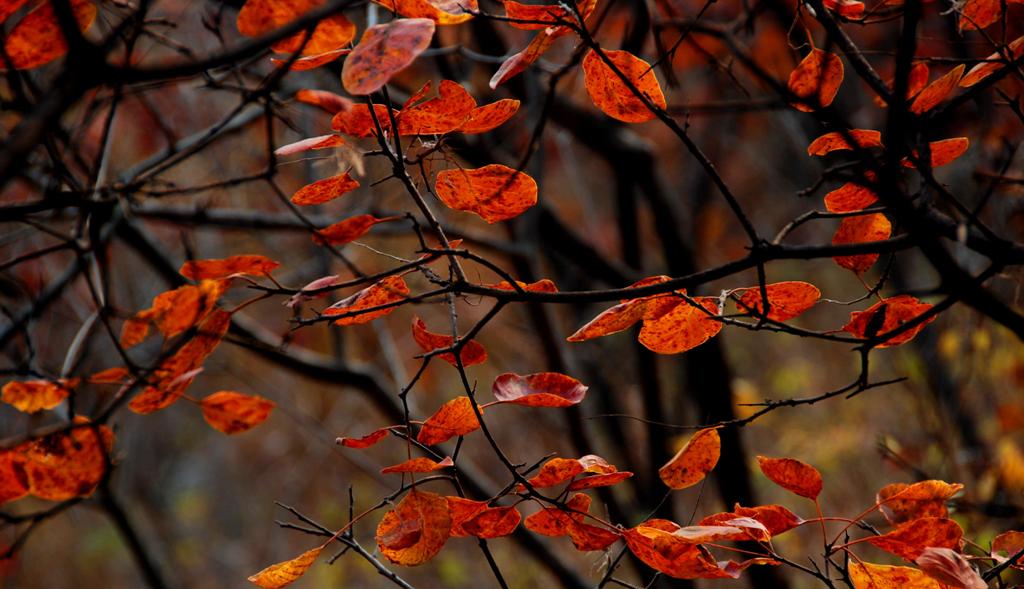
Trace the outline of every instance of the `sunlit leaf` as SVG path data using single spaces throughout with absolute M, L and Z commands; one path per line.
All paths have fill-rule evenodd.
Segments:
M 441 470 L 445 468 L 452 467 L 454 463 L 451 457 L 447 457 L 440 462 L 424 457 L 418 457 L 404 461 L 404 462 L 381 469 L 381 474 L 402 473 L 423 473 Z
M 70 379 L 60 379 L 55 381 L 41 380 L 15 381 L 6 383 L 2 389 L 2 398 L 3 402 L 13 406 L 20 411 L 27 413 L 35 413 L 42 410 L 55 408 L 64 400 L 79 383 L 79 379 L 74 378 Z
M 658 472 L 660 478 L 667 486 L 673 489 L 683 489 L 694 485 L 704 479 L 706 475 L 714 469 L 720 457 L 720 437 L 716 428 L 701 429 L 695 433 L 671 460 L 660 468 Z
M 822 156 L 837 150 L 853 150 L 855 146 L 861 149 L 883 146 L 880 131 L 861 129 L 852 129 L 842 132 L 831 132 L 817 138 L 807 147 L 808 156 Z
M 428 331 L 425 324 L 419 317 L 415 317 L 412 326 L 413 337 L 419 347 L 426 353 L 439 349 L 451 348 L 455 342 L 453 336 Z M 459 357 L 463 366 L 469 366 L 481 364 L 487 361 L 487 353 L 484 347 L 474 340 L 468 340 L 460 350 Z M 459 364 L 453 352 L 446 352 L 439 355 L 440 358 L 454 366 Z
M 244 432 L 263 423 L 268 417 L 275 405 L 273 401 L 257 396 L 243 394 L 231 391 L 218 391 L 203 398 L 200 405 L 204 418 L 210 426 L 228 435 Z
M 332 120 L 332 129 L 348 136 L 363 138 L 377 135 L 377 124 L 385 132 L 389 131 L 392 125 L 391 116 L 397 116 L 397 112 L 390 110 L 385 105 L 374 104 L 372 112 L 368 104 L 357 104 L 348 109 L 337 112 Z
M 398 117 L 398 130 L 400 135 L 420 135 L 443 134 L 457 130 L 468 121 L 476 106 L 476 101 L 462 86 L 449 80 L 442 80 L 439 85 L 438 96 L 424 102 L 402 109 Z M 429 81 L 425 87 L 429 89 Z
M 329 91 L 310 89 L 301 89 L 295 95 L 295 99 L 302 103 L 317 107 L 329 114 L 334 115 L 342 111 L 346 111 L 350 109 L 354 106 L 352 100 Z
M 291 198 L 292 203 L 302 206 L 321 204 L 335 199 L 359 187 L 359 182 L 346 173 L 317 181 L 302 188 L 295 192 Z
M 795 318 L 814 306 L 820 298 L 821 294 L 819 289 L 810 283 L 799 281 L 789 281 L 765 285 L 769 303 L 768 319 L 780 322 Z M 749 309 L 756 314 L 763 314 L 761 287 L 751 287 L 742 290 L 738 306 L 742 312 Z
M 499 164 L 493 164 L 475 169 L 452 169 L 441 171 L 437 175 L 435 188 L 438 196 L 445 205 L 452 209 L 474 213 L 489 223 L 494 223 L 517 217 L 537 203 L 537 184 L 531 176 Z
M 1007 54 L 1012 61 L 1024 55 L 1024 35 L 1007 44 L 1009 45 L 1004 49 L 1005 53 L 998 51 L 985 58 L 982 62 L 977 64 L 968 71 L 959 82 L 960 87 L 970 87 L 980 82 L 1004 67 L 1008 67 L 1006 63 Z
M 703 519 L 698 524 L 703 525 L 720 525 L 739 518 L 751 518 L 761 523 L 765 528 L 768 534 L 773 537 L 800 526 L 804 521 L 782 505 L 767 505 L 748 508 L 736 504 L 732 512 L 714 514 Z
M 424 422 L 417 436 L 417 441 L 427 445 L 435 445 L 446 441 L 453 437 L 465 435 L 479 429 L 480 425 L 470 399 L 466 396 L 460 396 L 445 403 L 429 418 Z M 484 409 L 480 408 L 481 414 Z
M 958 549 L 963 538 L 963 530 L 955 521 L 945 518 L 928 517 L 913 520 L 904 523 L 895 529 L 885 534 L 868 538 L 867 541 L 877 547 L 910 561 L 917 559 L 926 548 L 934 547 Z
M 944 589 L 942 585 L 919 570 L 907 567 L 875 564 L 864 562 L 851 562 L 849 566 L 849 573 L 855 589 Z
M 489 539 L 511 535 L 519 525 L 522 516 L 514 506 L 487 508 L 461 524 L 462 529 L 469 534 L 480 538 Z
M 923 314 L 932 308 L 932 304 L 924 303 L 909 295 L 899 295 L 894 297 L 886 298 L 864 311 L 852 312 L 850 321 L 842 329 L 860 338 L 872 338 L 884 334 L 897 328 Z M 925 321 L 901 333 L 887 339 L 876 347 L 882 348 L 899 345 L 907 342 L 914 338 L 926 325 L 935 319 L 934 315 Z
M 370 433 L 358 438 L 341 437 L 337 438 L 336 442 L 346 447 L 356 449 L 364 449 L 372 446 L 386 437 L 387 437 L 391 429 L 390 427 L 384 427 L 376 430 Z
M 502 125 L 518 112 L 520 105 L 520 101 L 515 99 L 503 99 L 492 103 L 474 108 L 470 113 L 468 117 L 457 130 L 464 134 L 478 134 L 490 131 Z
M 584 79 L 587 92 L 594 104 L 607 115 L 623 122 L 638 123 L 653 120 L 657 116 L 636 93 L 646 98 L 649 103 L 660 109 L 667 108 L 665 98 L 652 67 L 645 61 L 626 51 L 603 51 L 604 55 L 614 66 L 618 73 L 609 66 L 597 51 L 591 50 L 584 58 L 583 63 Z M 628 85 L 619 77 L 620 73 L 629 81 Z
M 650 306 L 645 312 L 645 317 L 638 339 L 640 343 L 650 350 L 660 354 L 673 354 L 685 352 L 702 344 L 719 333 L 724 325 L 714 319 L 718 314 L 718 299 L 711 297 L 697 297 L 693 300 L 700 308 L 681 298 L 667 297 L 661 300 L 664 304 L 654 318 L 650 314 Z
M 377 527 L 376 538 L 381 553 L 391 562 L 405 566 L 414 566 L 422 564 L 434 557 L 441 549 L 449 537 L 451 526 L 451 521 L 446 498 L 432 493 L 415 489 L 409 491 L 398 505 L 392 510 L 387 512 Z
M 943 166 L 953 162 L 965 153 L 970 145 L 969 139 L 965 137 L 954 138 L 946 139 L 929 143 L 930 161 L 930 167 L 935 168 Z M 905 158 L 901 163 L 905 167 L 912 168 L 916 167 L 911 158 Z M 913 153 L 915 158 L 921 157 L 916 150 Z
M 324 547 L 318 547 L 305 552 L 293 559 L 272 565 L 249 577 L 248 581 L 265 589 L 277 589 L 287 586 L 303 576 L 317 559 Z
M 370 311 L 375 308 L 387 305 L 393 305 L 407 299 L 411 292 L 402 276 L 390 276 L 362 290 L 350 297 L 334 304 L 324 310 L 323 315 L 328 316 L 347 315 L 334 321 L 334 325 L 342 326 L 366 323 L 389 314 L 395 310 L 396 306 L 390 306 Z
M 818 49 L 813 49 L 797 66 L 792 72 L 788 81 L 788 89 L 798 100 L 792 103 L 793 108 L 805 112 L 809 112 L 829 106 L 833 101 L 843 80 L 844 70 L 842 60 L 834 54 Z
M 832 240 L 832 245 L 841 245 L 882 241 L 887 239 L 891 236 L 892 226 L 885 214 L 877 213 L 843 218 Z M 879 254 L 872 253 L 847 256 L 836 256 L 832 259 L 840 266 L 861 275 L 872 267 L 878 259 Z
M 952 484 L 937 480 L 928 480 L 912 484 L 896 483 L 884 486 L 877 494 L 876 500 L 880 505 L 880 510 L 889 522 L 895 525 L 924 517 L 937 517 L 944 518 L 949 514 L 944 503 L 964 487 L 960 484 Z
M 372 0 L 382 6 L 407 18 L 427 18 L 439 25 L 453 25 L 462 23 L 472 18 L 474 13 L 480 9 L 476 0 Z
M 962 78 L 965 66 L 961 64 L 946 74 L 926 86 L 916 97 L 910 106 L 910 111 L 917 114 L 926 112 L 939 104 L 955 89 Z
M 787 458 L 770 458 L 758 455 L 757 460 L 762 473 L 771 480 L 788 491 L 809 499 L 816 500 L 822 489 L 822 478 L 819 472 L 813 467 L 798 460 Z
M 824 201 L 827 211 L 836 213 L 852 212 L 862 210 L 872 205 L 878 201 L 878 196 L 874 191 L 858 182 L 847 182 L 841 187 L 826 194 Z

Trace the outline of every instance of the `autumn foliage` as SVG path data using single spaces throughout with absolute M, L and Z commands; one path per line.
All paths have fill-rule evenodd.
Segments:
M 610 0 L 240 0 L 204 5 L 198 17 L 177 1 L 1 0 L 4 144 L 0 147 L 0 338 L 4 432 L 0 460 L 0 575 L 20 586 L 46 586 L 17 570 L 41 525 L 87 505 L 109 518 L 147 585 L 168 588 L 179 571 L 153 552 L 133 521 L 145 505 L 127 494 L 122 472 L 160 472 L 159 460 L 135 462 L 137 448 L 203 435 L 202 461 L 223 461 L 214 444 L 261 469 L 242 489 L 270 486 L 294 503 L 272 533 L 201 546 L 216 561 L 245 552 L 247 571 L 231 570 L 229 585 L 245 580 L 265 589 L 316 585 L 318 572 L 341 558 L 359 560 L 382 585 L 456 586 L 451 561 L 470 562 L 467 586 L 706 587 L 711 579 L 767 587 L 980 589 L 1011 586 L 1024 571 L 1024 451 L 1017 446 L 1024 427 L 1024 316 L 1018 306 L 1023 261 L 1024 11 L 1020 1 L 820 0 L 614 2 Z M 297 454 L 279 428 L 288 420 L 320 453 L 312 476 L 291 475 Z M 961 381 L 953 377 L 968 345 L 985 353 Z M 932 446 L 900 445 L 916 426 L 935 429 Z M 846 461 L 871 460 L 870 477 L 857 477 Z M 203 514 L 204 525 L 232 528 L 231 518 Z M 235 491 L 230 501 L 245 514 L 253 499 Z M 339 477 L 333 460 L 363 474 Z

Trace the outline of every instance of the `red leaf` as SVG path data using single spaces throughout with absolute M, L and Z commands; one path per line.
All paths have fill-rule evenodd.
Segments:
M 424 322 L 419 317 L 414 317 L 412 328 L 413 338 L 422 350 L 426 353 L 439 349 L 449 348 L 453 346 L 455 341 L 452 336 L 435 333 L 428 331 Z M 487 353 L 484 347 L 474 340 L 469 340 L 460 350 L 460 359 L 464 367 L 484 363 L 487 359 Z M 455 355 L 449 351 L 438 356 L 454 366 L 458 365 Z
M 322 204 L 333 200 L 359 187 L 359 183 L 347 171 L 346 173 L 317 181 L 298 190 L 290 199 L 293 204 L 304 206 Z
M 327 316 L 348 315 L 334 321 L 335 325 L 341 326 L 366 323 L 389 314 L 398 306 L 391 306 L 371 311 L 366 310 L 387 305 L 392 305 L 408 299 L 410 291 L 402 276 L 391 276 L 380 281 L 348 298 L 334 304 L 324 310 L 323 315 Z
M 597 52 L 591 49 L 584 58 L 583 63 L 586 90 L 594 104 L 610 117 L 628 123 L 640 123 L 656 118 L 656 114 L 633 92 L 636 90 L 658 109 L 666 109 L 667 105 L 660 85 L 650 64 L 626 51 L 603 51 L 604 55 L 629 82 L 628 86 Z
M 900 295 L 882 300 L 866 310 L 851 313 L 851 321 L 842 329 L 858 337 L 867 339 L 882 335 L 899 327 L 931 309 L 933 305 L 922 303 L 910 295 Z M 902 344 L 911 340 L 929 323 L 934 320 L 934 315 L 927 320 L 918 325 L 899 334 L 887 339 L 876 347 L 883 348 Z M 874 331 L 869 334 L 869 328 Z
M 479 429 L 480 425 L 470 399 L 466 396 L 460 396 L 445 403 L 429 418 L 424 422 L 417 436 L 417 441 L 427 445 L 435 445 L 446 441 L 455 436 L 462 436 Z M 481 414 L 484 408 L 480 408 Z
M 495 399 L 502 402 L 535 407 L 566 407 L 580 403 L 586 395 L 588 387 L 572 377 L 557 373 L 546 372 L 522 376 L 511 373 L 502 374 L 495 379 L 492 389 Z
M 833 237 L 832 245 L 840 245 L 884 241 L 891 236 L 891 224 L 886 216 L 880 213 L 870 214 L 844 218 Z M 836 264 L 858 274 L 862 274 L 872 267 L 878 258 L 880 254 L 862 254 L 849 256 L 837 256 L 833 258 Z
M 434 33 L 435 24 L 432 20 L 421 18 L 403 18 L 368 28 L 357 46 L 346 59 L 342 72 L 342 82 L 346 91 L 353 95 L 367 95 L 380 90 L 394 74 L 408 67 L 429 45 Z
M 770 458 L 762 456 L 757 457 L 761 471 L 771 480 L 785 489 L 798 495 L 815 501 L 822 489 L 822 479 L 820 473 L 813 467 L 800 461 L 789 458 Z
M 834 99 L 843 80 L 844 72 L 842 61 L 838 56 L 818 49 L 813 49 L 798 65 L 791 74 L 788 81 L 788 89 L 799 100 L 791 105 L 798 110 L 805 112 L 809 112 L 829 106 Z
M 537 203 L 537 184 L 530 176 L 499 164 L 493 164 L 477 169 L 453 169 L 441 171 L 437 175 L 435 188 L 438 196 L 445 205 L 452 209 L 474 213 L 489 223 L 494 223 L 517 217 Z

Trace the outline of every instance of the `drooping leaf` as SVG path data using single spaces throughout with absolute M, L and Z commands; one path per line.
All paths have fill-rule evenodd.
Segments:
M 947 518 L 926 517 L 905 522 L 892 531 L 879 536 L 869 537 L 867 541 L 877 547 L 912 562 L 920 556 L 925 549 L 932 547 L 958 549 L 963 538 L 963 531 L 959 524 L 952 520 Z
M 409 66 L 428 46 L 434 33 L 435 25 L 433 20 L 422 18 L 405 18 L 370 27 L 365 31 L 358 45 L 346 59 L 342 72 L 342 83 L 348 93 L 354 95 L 366 95 L 380 90 L 393 75 Z
M 658 472 L 660 478 L 670 489 L 683 489 L 694 485 L 704 479 L 706 475 L 714 469 L 720 457 L 720 437 L 716 428 L 709 428 L 701 430 L 694 434 L 669 462 L 662 466 Z
M 505 60 L 490 80 L 489 85 L 492 90 L 522 72 L 540 58 L 553 44 L 558 38 L 570 34 L 572 30 L 567 27 L 556 26 L 547 28 L 539 32 L 524 49 Z
M 860 149 L 875 147 L 882 147 L 881 135 L 879 131 L 863 129 L 853 129 L 843 132 L 831 132 L 817 138 L 807 147 L 808 156 L 823 156 L 836 150 L 853 150 L 855 146 Z
M 417 441 L 427 445 L 435 445 L 446 441 L 453 437 L 465 435 L 479 429 L 480 425 L 470 399 L 466 396 L 460 396 L 445 403 L 430 417 L 423 424 L 417 436 Z M 480 408 L 481 414 L 484 409 Z
M 377 527 L 376 538 L 381 553 L 391 562 L 405 566 L 415 566 L 427 562 L 439 552 L 449 537 L 451 526 L 451 521 L 446 498 L 432 493 L 414 489 L 409 491 L 398 505 L 392 510 L 387 512 Z
M 265 421 L 275 406 L 274 402 L 258 396 L 243 394 L 231 391 L 218 391 L 202 399 L 200 406 L 205 420 L 212 427 L 228 435 L 244 432 L 257 426 Z
M 274 152 L 277 156 L 292 155 L 311 150 L 329 149 L 345 145 L 345 140 L 337 135 L 329 134 L 303 139 L 296 142 L 279 147 Z
M 511 535 L 519 525 L 522 517 L 518 510 L 513 506 L 486 508 L 479 513 L 462 524 L 462 529 L 469 534 L 478 538 L 489 539 Z
M 435 189 L 440 200 L 451 209 L 474 213 L 490 224 L 516 217 L 526 211 L 537 203 L 537 184 L 531 176 L 499 164 L 492 164 L 476 169 L 451 169 L 442 171 L 437 174 Z
M 338 222 L 317 231 L 312 238 L 313 242 L 319 244 L 344 245 L 360 238 L 370 231 L 373 226 L 382 223 L 395 221 L 403 218 L 398 216 L 380 218 L 367 214 L 354 216 Z
M 2 389 L 2 398 L 3 402 L 13 406 L 20 411 L 26 413 L 35 413 L 42 410 L 55 408 L 68 397 L 73 389 L 77 387 L 80 379 L 74 378 L 53 381 L 45 380 L 11 381 L 5 384 Z
M 412 328 L 413 337 L 419 347 L 426 353 L 439 349 L 449 348 L 453 346 L 455 341 L 453 336 L 428 331 L 424 322 L 418 317 L 414 317 Z M 474 340 L 469 340 L 460 350 L 459 357 L 464 367 L 481 364 L 487 361 L 487 353 L 485 348 Z M 458 366 L 458 362 L 453 352 L 448 352 L 438 355 L 441 359 L 454 366 Z
M 392 428 L 390 427 L 384 427 L 358 438 L 342 437 L 337 438 L 336 442 L 346 447 L 356 449 L 364 449 L 372 446 L 386 437 Z
M 829 106 L 833 101 L 843 80 L 844 70 L 842 60 L 834 54 L 818 49 L 813 49 L 797 66 L 790 75 L 788 82 L 788 89 L 798 100 L 792 103 L 792 107 L 804 112 L 809 112 Z
M 813 467 L 796 459 L 786 458 L 773 458 L 758 456 L 757 460 L 762 473 L 771 480 L 783 488 L 800 496 L 814 500 L 818 497 L 822 488 L 822 479 L 820 473 Z
M 961 64 L 946 74 L 926 86 L 916 97 L 910 106 L 910 111 L 916 114 L 920 114 L 930 110 L 939 104 L 956 88 L 962 77 L 964 72 L 965 66 Z
M 35 8 L 17 23 L 9 32 L 4 41 L 4 51 L 15 69 L 31 69 L 45 65 L 63 56 L 68 50 L 67 45 L 50 1 L 46 1 Z M 80 30 L 84 32 L 89 29 L 98 12 L 97 6 L 90 0 L 70 0 L 69 4 L 74 18 Z
M 815 305 L 820 298 L 821 294 L 819 289 L 810 283 L 799 281 L 789 281 L 765 285 L 769 303 L 768 319 L 782 322 L 797 317 Z M 741 311 L 752 310 L 757 314 L 763 313 L 761 288 L 756 286 L 742 290 L 738 306 Z
M 855 589 L 944 589 L 942 585 L 921 571 L 908 567 L 875 564 L 864 562 L 854 562 L 849 565 L 849 573 Z
M 986 589 L 988 585 L 972 567 L 965 557 L 953 549 L 944 547 L 928 547 L 915 559 L 915 563 L 930 577 L 952 587 L 964 589 Z
M 261 276 L 266 275 L 280 266 L 280 264 L 262 255 L 237 255 L 222 259 L 192 260 L 184 262 L 179 271 L 181 275 L 191 280 L 198 281 L 211 279 L 215 280 L 230 277 L 236 275 L 244 275 Z
M 923 314 L 932 308 L 932 304 L 924 303 L 909 295 L 899 295 L 894 297 L 886 298 L 864 311 L 853 312 L 849 323 L 842 329 L 860 338 L 869 338 L 879 336 L 893 330 Z M 920 324 L 901 333 L 888 338 L 876 347 L 882 348 L 899 345 L 910 341 L 929 323 L 934 320 L 935 315 Z M 875 333 L 869 333 L 869 329 L 876 329 Z
M 590 50 L 583 60 L 584 79 L 587 92 L 594 104 L 606 114 L 614 119 L 629 123 L 639 123 L 655 119 L 656 115 L 637 94 L 646 98 L 648 102 L 660 110 L 668 107 L 660 85 L 650 64 L 626 51 L 603 51 L 604 55 L 614 66 L 618 73 L 606 63 L 599 52 Z M 619 73 L 623 74 L 629 85 L 620 78 Z
M 572 377 L 558 373 L 546 372 L 522 376 L 512 373 L 506 373 L 497 377 L 493 383 L 492 390 L 495 399 L 502 402 L 535 407 L 566 407 L 580 403 L 586 395 L 588 387 Z
M 440 462 L 424 457 L 418 457 L 404 461 L 404 462 L 381 469 L 381 474 L 404 473 L 423 473 L 441 470 L 445 468 L 452 467 L 454 463 L 451 457 L 447 457 Z
M 343 326 L 366 323 L 389 314 L 395 310 L 396 306 L 388 306 L 384 308 L 375 309 L 387 305 L 393 305 L 407 299 L 411 292 L 402 276 L 390 276 L 362 290 L 350 297 L 334 304 L 324 310 L 323 315 L 328 316 L 348 315 L 334 320 L 334 325 Z
M 832 240 L 832 245 L 841 245 L 882 241 L 887 239 L 891 236 L 892 226 L 885 214 L 877 213 L 843 218 Z M 879 254 L 871 253 L 846 256 L 836 256 L 832 259 L 840 266 L 861 275 L 872 267 L 878 259 Z
M 324 547 L 318 547 L 307 551 L 293 559 L 272 565 L 249 577 L 248 581 L 265 589 L 279 589 L 288 585 L 302 577 L 317 559 Z

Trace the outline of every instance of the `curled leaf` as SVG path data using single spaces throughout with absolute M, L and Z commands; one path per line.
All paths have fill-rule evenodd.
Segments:
M 248 581 L 265 589 L 279 589 L 288 585 L 302 577 L 317 559 L 324 547 L 318 547 L 305 552 L 293 559 L 272 565 L 249 577 Z
M 450 535 L 451 523 L 447 500 L 443 497 L 432 493 L 414 489 L 409 491 L 398 505 L 392 510 L 387 512 L 377 527 L 376 538 L 381 553 L 391 562 L 405 566 L 415 566 L 427 562 L 441 550 Z

